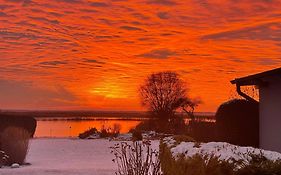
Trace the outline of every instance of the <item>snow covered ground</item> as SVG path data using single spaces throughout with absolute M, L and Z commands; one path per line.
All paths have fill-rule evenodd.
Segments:
M 111 161 L 114 157 L 110 152 L 109 147 L 114 145 L 117 141 L 109 141 L 105 139 L 88 140 L 72 139 L 45 139 L 41 138 L 31 140 L 30 149 L 27 158 L 27 162 L 32 164 L 30 165 L 21 167 L 17 169 L 13 169 L 6 167 L 0 169 L 0 175 L 68 175 L 114 175 L 115 169 L 118 167 Z M 153 148 L 158 148 L 159 141 L 153 141 L 152 144 Z
M 110 152 L 109 147 L 120 141 L 109 141 L 106 139 L 95 139 L 91 140 L 71 139 L 38 138 L 31 140 L 30 147 L 26 162 L 31 163 L 31 165 L 23 166 L 19 168 L 13 169 L 6 167 L 0 169 L 0 175 L 75 175 L 114 175 L 117 165 L 112 162 L 113 156 Z M 172 147 L 171 150 L 175 157 L 183 152 L 187 157 L 197 154 L 209 155 L 213 154 L 225 160 L 232 158 L 237 159 L 235 160 L 241 159 L 248 161 L 249 158 L 246 153 L 254 153 L 258 154 L 262 151 L 265 157 L 272 160 L 281 159 L 281 154 L 276 152 L 260 150 L 261 149 L 255 149 L 251 147 L 241 147 L 221 142 L 215 142 L 203 143 L 199 145 L 192 142 L 183 142 L 174 147 L 172 145 L 176 142 L 170 137 L 165 138 L 165 142 Z M 152 149 L 158 149 L 159 145 L 159 141 L 155 140 L 152 143 Z
M 223 142 L 215 142 L 203 143 L 197 144 L 193 142 L 182 142 L 179 144 L 175 146 L 173 145 L 177 142 L 171 137 L 165 137 L 164 141 L 171 149 L 171 151 L 173 155 L 173 157 L 177 158 L 180 154 L 184 154 L 186 158 L 187 157 L 191 157 L 197 154 L 209 157 L 214 156 L 218 157 L 221 160 L 231 161 L 232 159 L 237 160 L 235 161 L 241 160 L 245 163 L 249 162 L 252 158 L 251 155 L 259 155 L 261 154 L 269 160 L 273 160 L 274 161 L 280 159 L 281 161 L 281 154 L 277 152 L 272 151 L 268 151 L 251 147 L 244 147 L 238 146 Z

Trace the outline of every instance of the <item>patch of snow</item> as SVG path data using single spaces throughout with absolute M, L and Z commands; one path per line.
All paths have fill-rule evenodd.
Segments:
M 264 150 L 251 147 L 244 147 L 238 146 L 224 142 L 212 142 L 206 143 L 196 144 L 193 142 L 182 142 L 174 147 L 175 140 L 171 137 L 169 137 L 164 139 L 164 143 L 166 143 L 171 149 L 172 154 L 176 159 L 179 155 L 184 154 L 186 158 L 187 157 L 191 157 L 197 154 L 208 157 L 209 158 L 212 156 L 218 157 L 220 161 L 221 160 L 230 161 L 234 159 L 235 161 L 241 160 L 245 162 L 246 163 L 250 161 L 251 159 L 251 155 L 258 155 L 262 154 L 263 156 L 269 160 L 275 161 L 277 160 L 281 160 L 281 154 L 277 152 L 269 151 Z
M 30 148 L 29 152 L 27 156 L 26 162 L 32 165 L 28 165 L 20 166 L 20 168 L 11 169 L 10 167 L 5 167 L 0 169 L 0 175 L 67 175 L 113 175 L 117 168 L 116 164 L 111 161 L 115 157 L 110 152 L 110 147 L 119 141 L 110 141 L 107 139 L 96 139 L 92 140 L 84 139 L 53 139 L 39 138 L 37 139 L 32 139 L 30 142 Z M 152 148 L 158 149 L 159 145 L 159 141 L 152 141 Z
M 11 166 L 11 168 L 20 168 L 20 165 L 17 163 L 13 163 Z
M 132 134 L 130 133 L 126 133 L 128 134 L 122 134 L 118 135 L 118 137 L 117 138 L 113 138 L 113 140 L 124 141 L 131 141 L 132 139 Z
M 86 138 L 89 139 L 100 139 L 100 135 L 98 134 L 93 134 L 88 137 Z
M 176 142 L 173 138 L 172 136 L 170 137 L 165 137 L 163 140 L 163 141 L 168 147 L 172 147 Z
M 159 139 L 164 137 L 162 136 L 168 136 L 166 135 L 161 133 L 157 133 L 154 131 L 145 131 L 147 132 L 143 132 L 142 135 L 144 140 L 159 140 Z M 120 134 L 116 137 L 110 138 L 112 137 L 107 137 L 106 139 L 117 141 L 131 141 L 133 140 L 132 135 L 132 133 L 122 133 Z M 95 133 L 85 138 L 82 139 L 101 139 L 100 135 L 97 133 Z

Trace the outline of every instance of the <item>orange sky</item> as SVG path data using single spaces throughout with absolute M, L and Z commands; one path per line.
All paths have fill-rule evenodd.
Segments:
M 147 75 L 153 72 L 168 70 L 177 71 L 190 86 L 190 96 L 202 98 L 203 103 L 196 111 L 215 111 L 220 103 L 230 98 L 235 92 L 234 86 L 229 83 L 231 79 L 281 66 L 281 1 L 269 0 L 245 0 L 241 1 L 221 0 L 121 0 L 103 1 L 81 0 L 0 0 L 0 109 L 56 109 L 60 110 L 69 109 L 116 110 L 141 110 L 137 89 Z

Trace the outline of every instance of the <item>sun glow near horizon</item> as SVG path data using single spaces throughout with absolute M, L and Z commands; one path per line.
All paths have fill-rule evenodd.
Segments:
M 61 0 L 55 0 L 46 2 L 41 0 L 23 1 L 0 0 L 0 65 L 0 109 L 80 109 L 121 110 L 143 110 L 139 101 L 138 90 L 139 86 L 150 73 L 169 70 L 178 72 L 188 84 L 190 96 L 201 98 L 203 102 L 196 111 L 215 111 L 220 104 L 228 99 L 235 91 L 235 87 L 228 82 L 235 78 L 281 66 L 280 10 L 281 1 L 211 1 L 149 0 L 99 1 L 77 0 L 73 1 Z
M 124 91 L 124 89 L 120 88 L 121 87 L 115 84 L 109 83 L 111 84 L 108 84 L 101 86 L 96 87 L 90 90 L 90 93 L 93 95 L 98 95 L 103 96 L 107 98 L 127 98 L 128 96 Z

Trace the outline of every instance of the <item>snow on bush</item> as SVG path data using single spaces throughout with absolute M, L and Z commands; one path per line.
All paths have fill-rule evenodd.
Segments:
M 251 147 L 244 147 L 238 146 L 223 142 L 195 143 L 197 142 L 182 142 L 176 145 L 176 140 L 172 137 L 167 137 L 163 139 L 163 143 L 167 145 L 169 147 L 172 154 L 175 159 L 176 159 L 180 156 L 185 155 L 186 158 L 195 156 L 196 155 L 200 155 L 207 158 L 216 157 L 220 160 L 232 162 L 235 161 L 242 161 L 247 164 L 247 163 L 251 161 L 253 156 L 257 156 L 261 155 L 267 159 L 271 161 L 274 161 L 281 160 L 281 154 L 277 152 L 269 151 L 264 150 Z
M 0 169 L 4 164 L 5 166 L 6 161 L 7 163 L 8 157 L 5 153 L 5 152 L 0 150 Z

